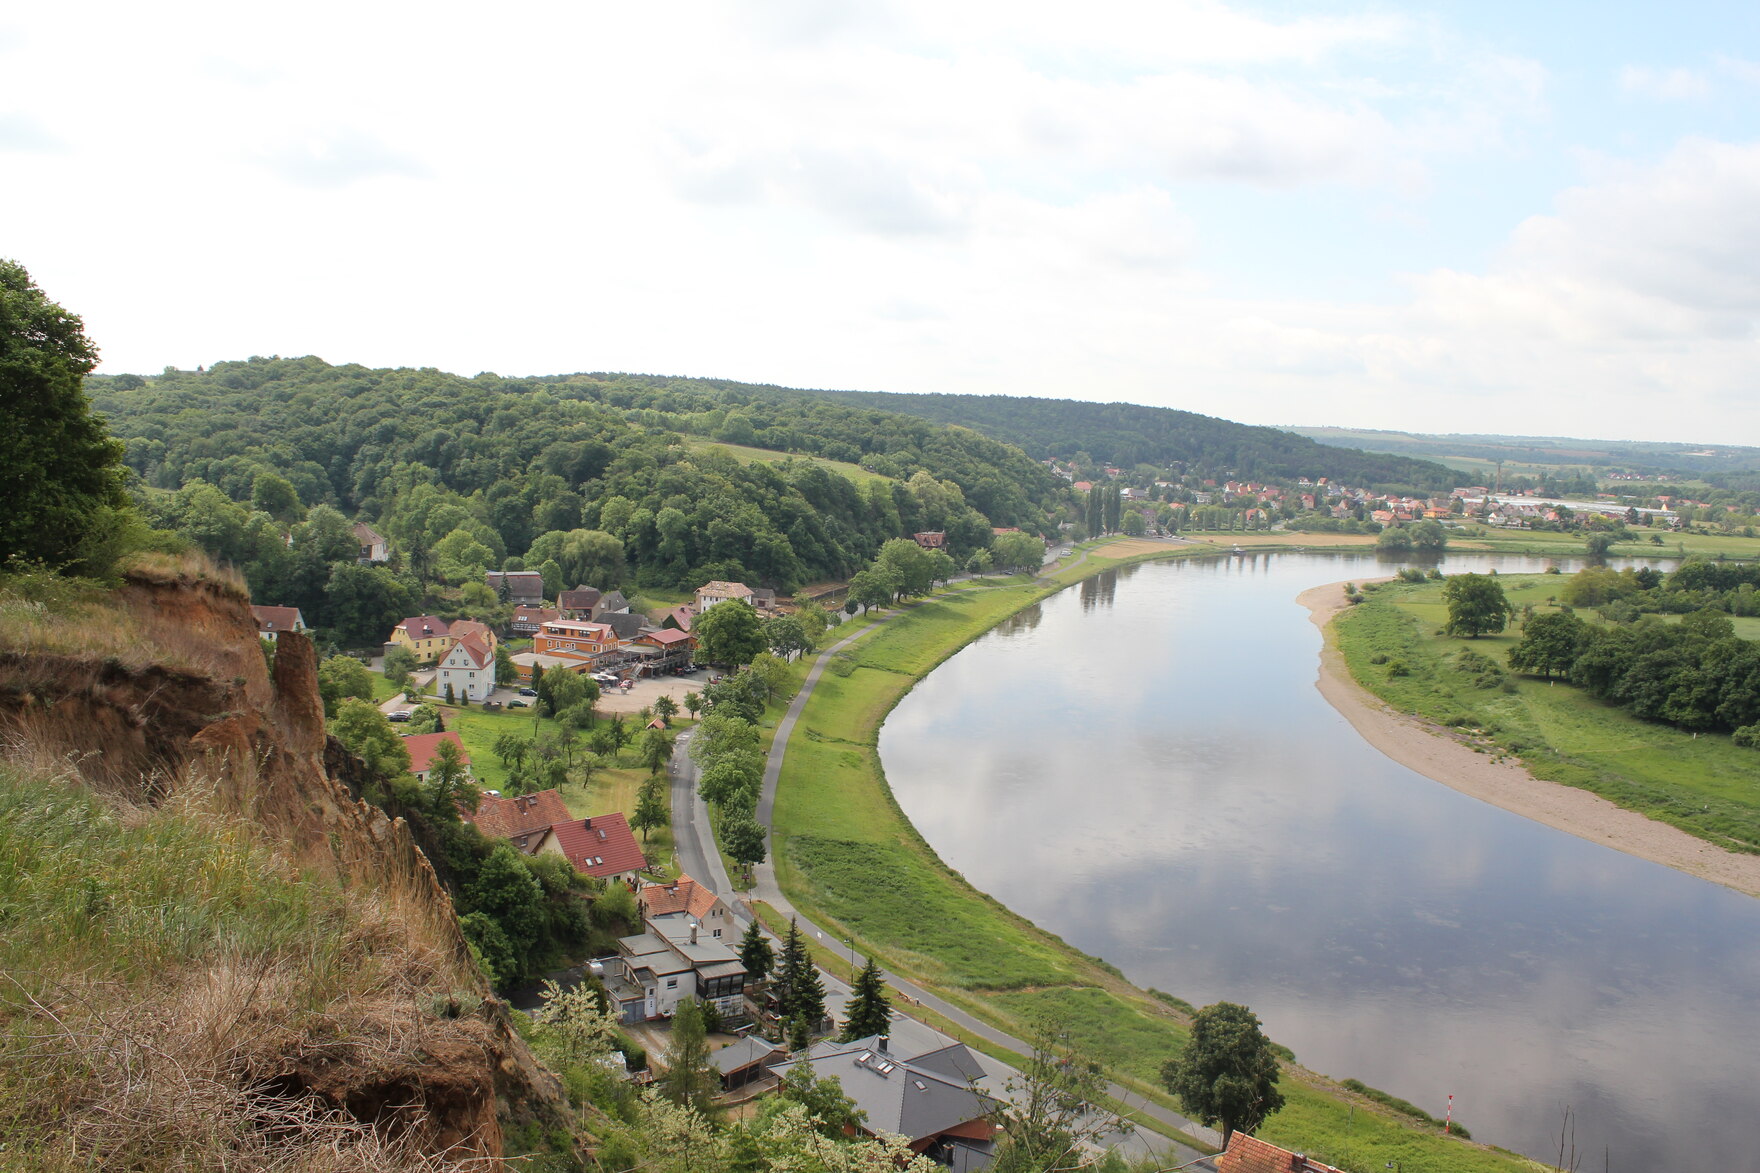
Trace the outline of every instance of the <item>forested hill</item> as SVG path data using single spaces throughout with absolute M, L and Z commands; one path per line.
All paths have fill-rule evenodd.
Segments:
M 1196 475 L 1272 481 L 1325 476 L 1353 485 L 1438 490 L 1468 483 L 1466 476 L 1433 461 L 1326 446 L 1306 437 L 1269 427 L 1251 426 L 1181 410 L 1120 403 L 1103 403 L 1000 395 L 982 396 L 837 391 L 811 393 L 841 403 L 879 409 L 967 427 L 1023 449 L 1030 457 L 1069 459 L 1083 452 L 1100 464 L 1129 468 L 1139 463 L 1162 467 L 1177 463 Z
M 992 525 L 1042 530 L 1065 490 L 1046 468 L 1017 449 L 964 429 L 765 387 L 620 375 L 579 375 L 524 379 L 331 365 L 312 357 L 221 362 L 206 371 L 91 378 L 87 388 L 149 490 L 149 516 L 245 569 L 256 595 L 289 603 L 322 599 L 322 588 L 284 567 L 287 528 L 317 513 L 333 531 L 340 516 L 368 520 L 390 536 L 423 581 L 464 581 L 507 558 L 556 559 L 569 571 L 592 569 L 613 586 L 625 566 L 636 585 L 687 588 L 718 577 L 787 588 L 856 571 L 888 539 L 922 529 L 945 529 L 953 546 L 969 550 L 989 544 Z M 808 461 L 746 461 L 685 435 L 859 463 L 873 474 L 859 483 Z M 619 548 L 591 539 L 600 555 L 560 558 L 565 540 L 581 533 L 612 536 Z M 346 526 L 327 544 L 347 546 Z M 318 576 L 331 550 L 304 577 Z

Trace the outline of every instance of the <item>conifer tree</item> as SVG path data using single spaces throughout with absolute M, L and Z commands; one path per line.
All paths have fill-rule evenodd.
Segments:
M 739 958 L 750 979 L 755 982 L 763 980 L 775 967 L 775 958 L 771 945 L 764 935 L 758 921 L 754 919 L 749 925 L 740 943 Z
M 672 1041 L 666 1071 L 660 1082 L 661 1093 L 674 1104 L 694 1109 L 706 1119 L 715 1119 L 714 1095 L 719 1085 L 719 1079 L 710 1065 L 703 1011 L 695 999 L 687 997 L 678 1003 L 672 1023 Z
M 778 970 L 778 979 L 781 1016 L 786 1020 L 800 1018 L 811 1031 L 824 1017 L 824 990 L 816 968 L 806 947 L 795 920 L 791 919 L 789 933 L 785 939 L 782 957 Z
M 891 1004 L 887 998 L 879 967 L 871 955 L 866 964 L 857 974 L 852 987 L 852 996 L 848 1004 L 846 1024 L 840 1041 L 849 1042 L 875 1035 L 890 1034 Z

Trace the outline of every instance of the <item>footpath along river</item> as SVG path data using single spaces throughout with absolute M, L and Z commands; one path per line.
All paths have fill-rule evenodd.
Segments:
M 950 866 L 1024 916 L 1121 968 L 1133 982 L 1173 992 L 1199 1005 L 1223 999 L 1248 1004 L 1305 1065 L 1338 1078 L 1355 1077 L 1442 1115 L 1448 1094 L 1477 1139 L 1550 1160 L 1568 1108 L 1583 1170 L 1613 1170 L 1760 1170 L 1751 1124 L 1760 1095 L 1752 1079 L 1760 1049 L 1760 901 L 1530 821 L 1447 788 L 1395 763 L 1367 744 L 1315 689 L 1321 637 L 1294 598 L 1316 584 L 1392 573 L 1372 555 L 1285 553 L 1139 565 L 1090 579 L 1025 611 L 952 657 L 905 697 L 882 728 L 879 751 L 901 807 Z M 1451 554 L 1443 571 L 1542 571 L 1545 559 Z

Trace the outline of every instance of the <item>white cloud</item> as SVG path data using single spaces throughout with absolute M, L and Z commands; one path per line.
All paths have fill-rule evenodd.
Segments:
M 1703 73 L 1683 68 L 1662 69 L 1653 67 L 1628 65 L 1620 71 L 1620 85 L 1626 92 L 1663 101 L 1696 101 L 1710 96 L 1710 81 Z

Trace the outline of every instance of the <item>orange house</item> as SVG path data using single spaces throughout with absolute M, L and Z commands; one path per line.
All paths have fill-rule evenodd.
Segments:
M 533 651 L 538 654 L 583 660 L 589 660 L 620 647 L 620 642 L 613 628 L 605 624 L 574 620 L 553 620 L 542 624 L 534 638 Z

